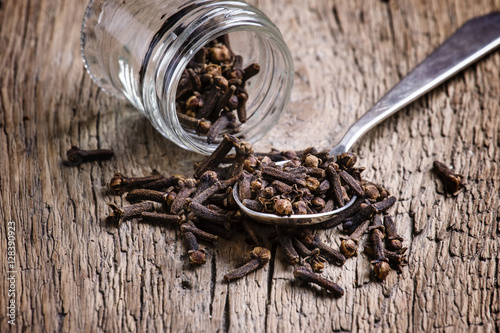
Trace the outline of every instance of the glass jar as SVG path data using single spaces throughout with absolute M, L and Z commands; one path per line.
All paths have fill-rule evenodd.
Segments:
M 81 42 L 82 54 L 86 68 L 93 80 L 105 91 L 119 98 L 125 98 L 148 118 L 154 127 L 164 136 L 181 147 L 203 154 L 210 154 L 216 147 L 218 141 L 208 144 L 205 136 L 181 125 L 176 112 L 176 92 L 183 72 L 194 55 L 206 44 L 227 34 L 234 54 L 241 55 L 245 65 L 258 62 L 261 71 L 247 82 L 248 101 L 247 106 L 248 120 L 234 129 L 234 135 L 252 143 L 271 129 L 278 121 L 289 99 L 293 81 L 293 64 L 290 53 L 278 29 L 264 13 L 240 0 L 226 1 L 204 0 L 187 1 L 173 0 L 91 0 L 87 8 L 82 25 Z

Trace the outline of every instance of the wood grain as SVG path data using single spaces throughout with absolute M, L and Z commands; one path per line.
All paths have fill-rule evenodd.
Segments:
M 343 268 L 329 266 L 324 273 L 346 289 L 345 296 L 337 300 L 312 288 L 300 288 L 293 282 L 292 269 L 280 261 L 280 249 L 269 266 L 235 283 L 224 284 L 223 277 L 249 249 L 242 239 L 223 241 L 209 252 L 207 265 L 193 269 L 188 267 L 179 233 L 173 229 L 126 222 L 119 230 L 107 228 L 102 221 L 108 213 L 107 202 L 125 203 L 121 198 L 108 194 L 107 183 L 115 171 L 141 176 L 157 169 L 169 174 L 192 174 L 192 164 L 201 158 L 168 142 L 132 107 L 101 92 L 85 72 L 79 52 L 79 31 L 87 0 L 0 1 L 0 149 L 3 153 L 0 163 L 0 254 L 7 258 L 7 221 L 16 222 L 16 326 L 8 325 L 8 268 L 3 258 L 0 267 L 0 331 L 94 332 L 155 331 L 304 332 L 357 331 L 498 331 L 500 326 L 499 266 L 500 202 L 500 52 L 496 52 L 369 132 L 354 148 L 366 170 L 365 178 L 384 183 L 399 200 L 392 212 L 409 249 L 409 264 L 399 276 L 393 271 L 383 284 L 370 280 L 370 264 L 364 255 L 348 260 Z M 342 0 L 252 0 L 281 30 L 294 58 L 296 72 L 292 100 L 281 123 L 257 144 L 255 149 L 299 149 L 309 146 L 330 148 L 345 129 L 402 77 L 469 18 L 500 10 L 499 0 L 382 1 Z M 438 183 L 430 167 L 437 158 L 464 175 L 468 189 L 453 199 L 437 193 Z M 61 165 L 69 146 L 115 148 L 116 159 L 69 168 Z M 339 244 L 338 230 L 323 232 L 321 238 Z

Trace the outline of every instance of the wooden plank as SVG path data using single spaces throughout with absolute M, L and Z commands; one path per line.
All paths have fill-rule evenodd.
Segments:
M 367 168 L 364 177 L 385 184 L 399 200 L 392 212 L 409 249 L 409 264 L 399 276 L 393 271 L 383 284 L 370 279 L 370 263 L 364 254 L 347 261 L 343 268 L 328 266 L 324 275 L 336 280 L 347 292 L 338 301 L 312 288 L 297 287 L 292 275 L 292 268 L 281 262 L 279 248 L 269 266 L 234 283 L 226 284 L 222 278 L 251 247 L 246 245 L 242 236 L 233 241 L 222 240 L 216 248 L 209 247 L 207 264 L 193 269 L 186 264 L 185 250 L 178 231 L 128 221 L 119 230 L 106 227 L 107 202 L 127 203 L 109 192 L 107 182 L 116 171 L 132 175 L 145 175 L 157 169 L 168 174 L 190 174 L 200 157 L 168 143 L 133 107 L 100 91 L 84 70 L 79 51 L 79 32 L 87 0 L 67 2 L 58 0 L 20 1 L 0 1 L 0 148 L 4 153 L 0 161 L 0 252 L 6 257 L 9 220 L 16 226 L 16 327 L 8 324 L 9 269 L 4 260 L 0 266 L 0 331 L 25 331 L 244 331 L 431 331 L 498 331 L 500 323 L 499 275 L 500 191 L 500 53 L 495 53 L 388 120 L 366 135 L 353 149 Z M 250 0 L 280 28 L 294 58 L 296 73 L 291 102 L 280 125 L 255 145 L 257 149 L 300 149 L 310 146 L 331 148 L 348 126 L 447 37 L 469 18 L 500 10 L 499 0 L 392 1 L 330 0 Z M 435 159 L 443 161 L 465 176 L 467 190 L 452 199 L 437 193 L 438 182 L 430 170 Z M 117 156 L 109 162 L 86 164 L 74 169 L 62 166 L 66 151 L 72 145 L 87 147 L 113 147 Z M 333 230 L 320 233 L 322 238 L 338 246 L 340 232 Z

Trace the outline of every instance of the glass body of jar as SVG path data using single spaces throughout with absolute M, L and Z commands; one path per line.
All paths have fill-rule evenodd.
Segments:
M 81 38 L 82 53 L 87 70 L 95 82 L 105 91 L 119 98 L 125 98 L 148 118 L 154 127 L 164 136 L 179 146 L 203 154 L 210 154 L 216 147 L 217 141 L 209 145 L 204 137 L 180 124 L 176 110 L 176 91 L 183 72 L 191 59 L 204 45 L 221 36 L 228 35 L 233 52 L 242 56 L 246 65 L 258 62 L 261 71 L 247 84 L 248 100 L 247 104 L 248 120 L 234 129 L 234 135 L 253 143 L 276 125 L 289 99 L 293 81 L 293 64 L 290 53 L 277 27 L 259 10 L 240 0 L 225 1 L 205 0 L 184 1 L 174 0 L 90 0 L 83 22 Z

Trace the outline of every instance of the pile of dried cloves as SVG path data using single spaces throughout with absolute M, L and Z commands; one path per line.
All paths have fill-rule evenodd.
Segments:
M 251 145 L 226 134 L 213 154 L 196 165 L 193 179 L 177 175 L 166 177 L 158 173 L 144 177 L 127 177 L 118 173 L 110 180 L 110 187 L 117 195 L 125 194 L 131 205 L 121 208 L 109 203 L 112 212 L 107 218 L 107 223 L 118 226 L 124 221 L 136 218 L 148 223 L 178 226 L 184 239 L 190 264 L 205 264 L 206 250 L 199 245 L 198 241 L 215 244 L 219 237 L 231 239 L 235 232 L 243 232 L 254 246 L 248 262 L 223 276 L 226 281 L 238 279 L 266 265 L 271 258 L 271 243 L 281 247 L 284 261 L 295 266 L 294 275 L 300 281 L 317 285 L 339 298 L 343 293 L 343 289 L 335 283 L 320 275 L 327 262 L 340 266 L 350 257 L 357 254 L 359 243 L 364 234 L 369 233 L 369 242 L 364 251 L 372 260 L 374 277 L 384 280 L 392 268 L 400 273 L 403 266 L 407 264 L 403 240 L 397 233 L 393 219 L 383 213 L 397 201 L 385 188 L 362 179 L 361 174 L 365 168 L 356 167 L 356 156 L 350 152 L 335 157 L 312 148 L 296 152 L 292 151 L 264 153 L 255 153 Z M 261 225 L 243 214 L 234 201 L 232 189 L 238 182 L 238 194 L 243 203 L 252 209 L 280 215 L 307 214 L 332 210 L 345 205 L 356 195 L 354 202 L 329 221 L 312 226 L 276 227 Z M 333 228 L 341 225 L 344 234 L 339 251 L 322 241 L 319 234 L 321 230 Z M 284 166 L 278 166 L 275 162 L 281 160 L 290 160 Z
M 260 71 L 260 66 L 255 63 L 243 68 L 243 58 L 239 55 L 235 55 L 230 46 L 228 35 L 223 35 L 203 47 L 188 64 L 181 77 L 176 94 L 176 105 L 178 119 L 182 125 L 194 131 L 199 135 L 207 135 L 207 143 L 213 143 L 220 133 L 227 132 L 233 132 L 239 125 L 247 121 L 246 104 L 249 96 L 245 87 L 248 80 Z

